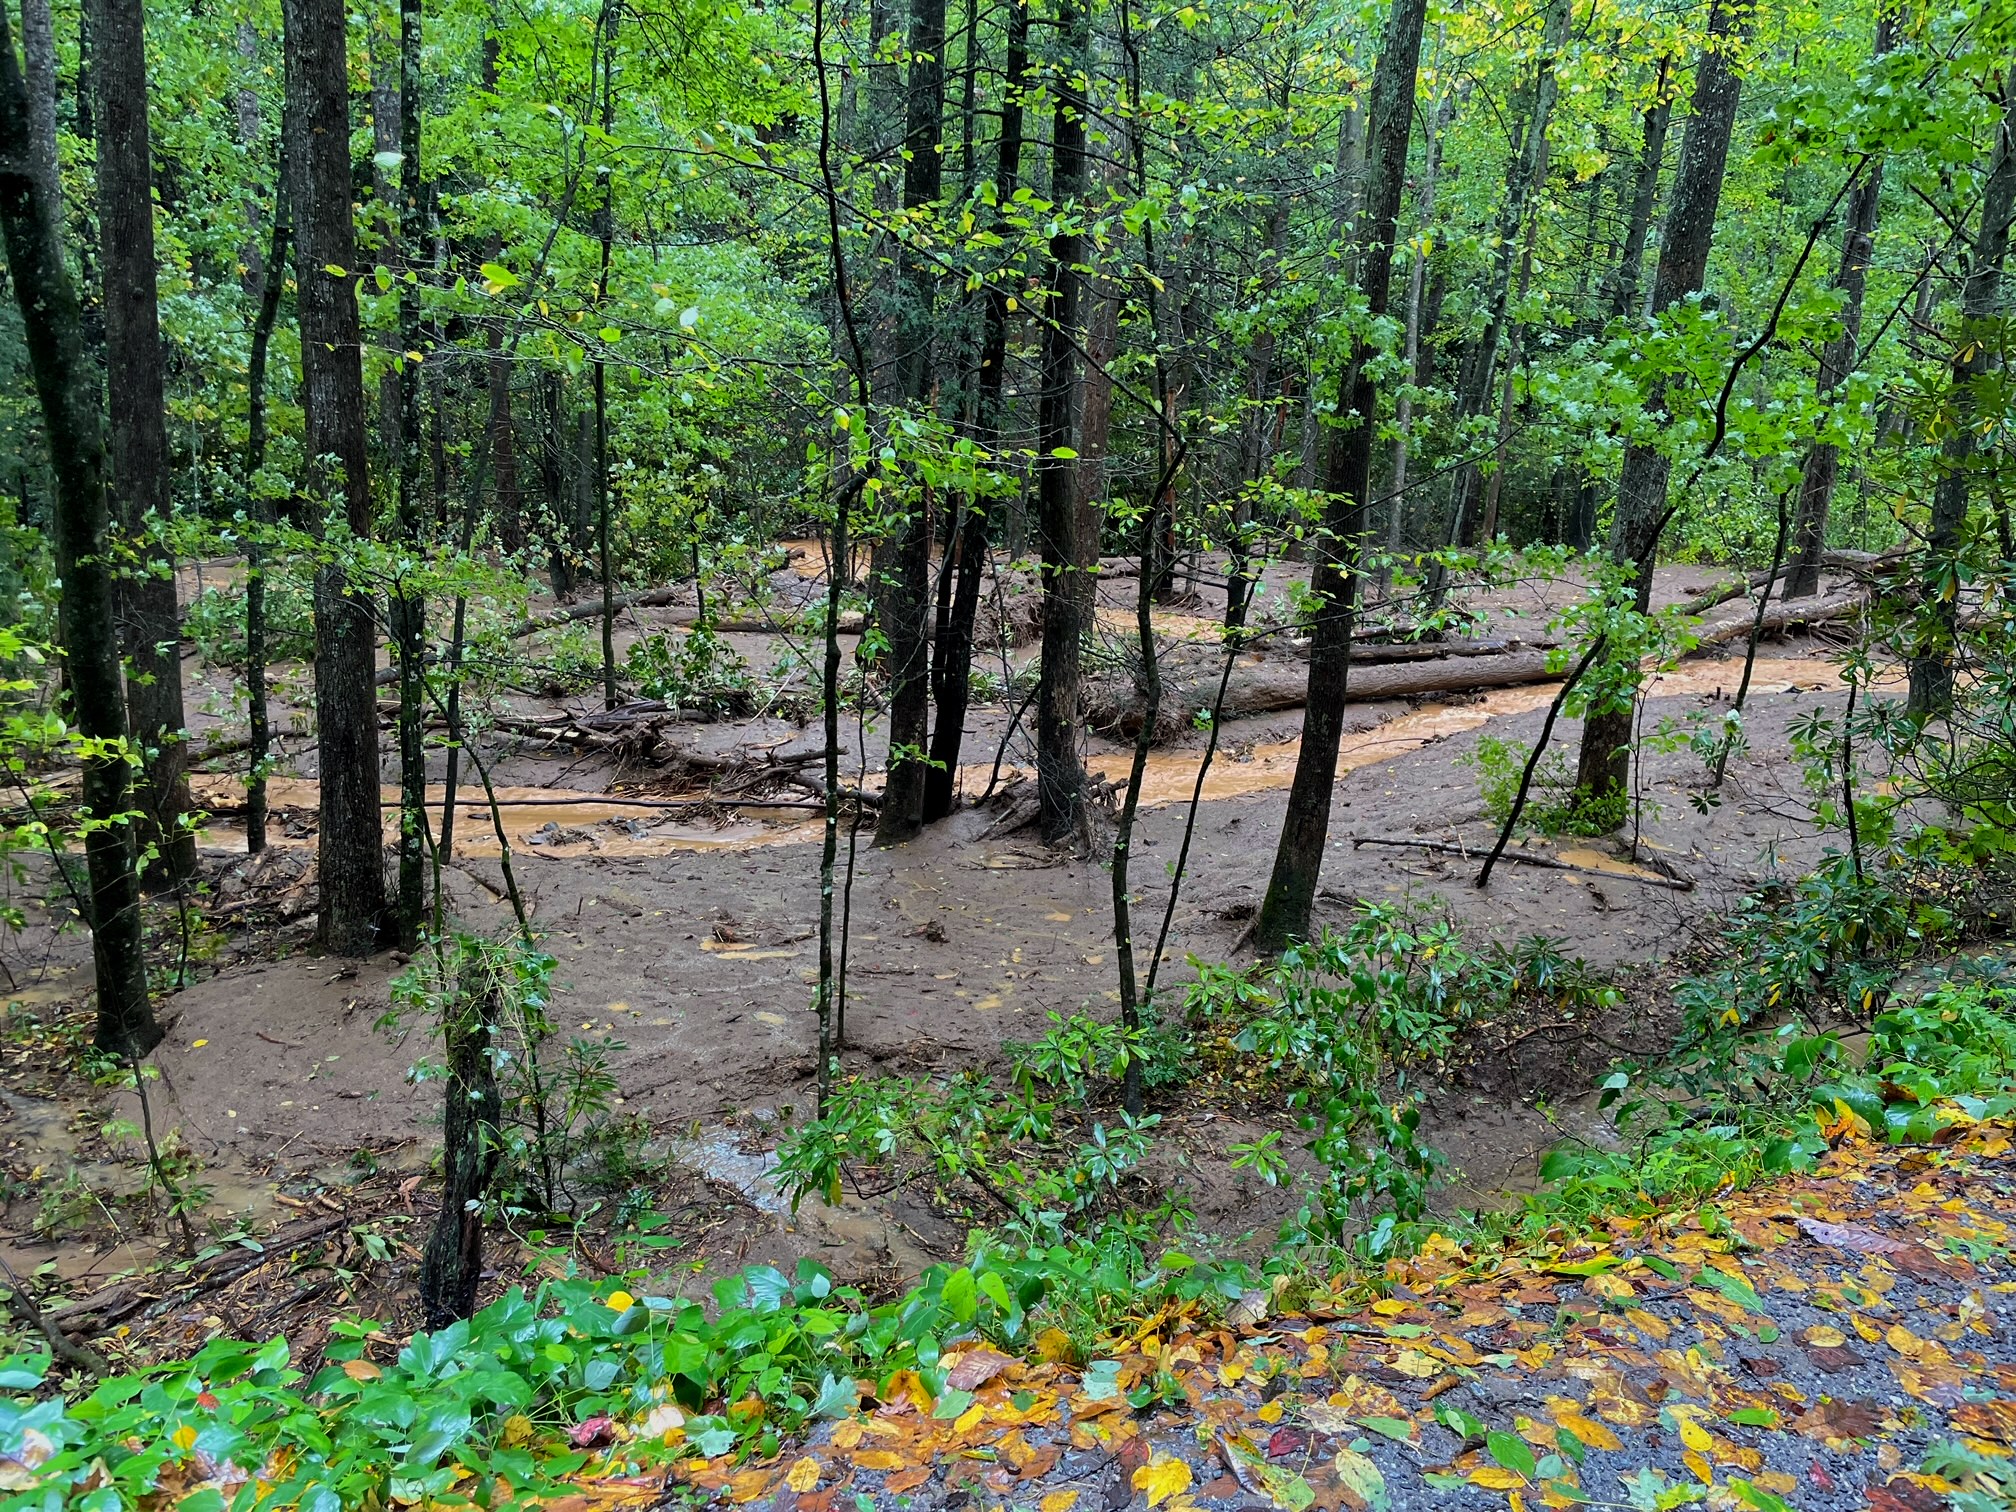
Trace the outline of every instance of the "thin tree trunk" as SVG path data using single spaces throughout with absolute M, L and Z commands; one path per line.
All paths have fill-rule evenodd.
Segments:
M 265 848 L 268 799 L 266 764 L 270 745 L 267 679 L 265 533 L 276 522 L 272 499 L 262 479 L 267 441 L 266 379 L 270 346 L 284 292 L 290 230 L 284 142 L 276 182 L 269 244 L 261 260 L 260 303 L 250 337 L 247 378 L 247 433 L 245 503 L 252 528 L 248 535 L 246 597 L 248 749 L 249 778 L 246 809 L 247 853 L 256 853 Z
M 1662 239 L 1652 294 L 1652 312 L 1656 316 L 1703 286 L 1741 84 L 1731 52 L 1741 44 L 1752 10 L 1740 0 L 1714 0 L 1707 41 L 1697 67 L 1692 107 Z M 1658 540 L 1666 519 L 1669 456 L 1656 445 L 1640 441 L 1627 448 L 1610 542 L 1611 559 L 1631 576 L 1640 613 L 1648 609 Z M 1576 781 L 1580 800 L 1591 814 L 1608 815 L 1627 790 L 1634 696 L 1620 696 L 1590 711 L 1584 724 Z M 1647 413 L 1661 413 L 1668 397 L 1665 382 L 1656 381 L 1643 402 Z
M 923 825 L 930 709 L 930 559 L 933 534 L 933 489 L 919 479 L 915 498 L 902 523 L 880 607 L 891 656 L 888 775 L 875 833 L 875 844 L 888 846 L 912 838 Z M 912 0 L 902 205 L 913 236 L 922 234 L 918 218 L 935 205 L 942 191 L 942 142 L 945 83 L 945 0 Z M 937 282 L 934 264 L 905 241 L 898 253 L 897 379 L 902 401 L 920 414 L 932 405 Z
M 606 362 L 598 352 L 592 371 L 597 563 L 602 602 L 601 645 L 605 707 L 614 708 L 618 702 L 614 647 L 614 592 L 609 484 L 607 383 Z M 613 244 L 613 177 L 606 164 L 598 170 L 600 192 L 596 226 L 599 242 L 599 266 L 596 288 L 596 308 L 606 299 Z M 605 135 L 613 130 L 613 75 L 617 8 L 606 0 L 601 10 L 602 122 Z
M 111 475 L 116 519 L 136 564 L 116 584 L 122 649 L 126 657 L 129 722 L 143 763 L 138 794 L 142 843 L 157 847 L 160 879 L 178 882 L 195 874 L 195 835 L 182 821 L 189 807 L 177 592 L 173 554 L 165 535 L 170 505 L 163 361 L 157 309 L 152 177 L 142 0 L 86 0 L 94 7 L 98 109 L 97 182 L 108 397 L 111 416 Z
M 1361 338 L 1339 383 L 1339 418 L 1356 417 L 1332 435 L 1327 468 L 1325 530 L 1311 585 L 1319 606 L 1313 628 L 1307 704 L 1298 758 L 1268 890 L 1255 929 L 1262 950 L 1277 950 L 1308 933 L 1327 834 L 1342 723 L 1357 586 L 1357 560 L 1367 515 L 1379 391 L 1369 363 L 1370 352 Z M 1362 222 L 1363 256 L 1360 286 L 1371 318 L 1385 316 L 1390 302 L 1391 267 L 1405 177 L 1426 0 L 1396 0 L 1375 72 L 1370 131 L 1370 168 Z
M 1871 159 L 1849 202 L 1841 261 L 1832 286 L 1843 294 L 1842 329 L 1823 348 L 1816 380 L 1817 399 L 1824 412 L 1836 405 L 1857 358 L 1868 269 L 1872 258 L 1884 170 L 1883 158 L 1878 156 Z M 1805 458 L 1793 533 L 1792 556 L 1782 595 L 1788 599 L 1817 594 L 1827 521 L 1838 472 L 1838 448 L 1829 440 L 1816 441 Z M 1890 0 L 1885 0 L 1874 30 L 1873 57 L 1882 58 L 1893 46 L 1896 15 Z
M 1413 389 L 1422 384 L 1421 361 L 1423 300 L 1434 219 L 1435 200 L 1443 146 L 1457 101 L 1453 90 L 1448 91 L 1438 107 L 1427 146 L 1425 167 L 1417 196 L 1417 213 L 1420 232 L 1411 255 L 1405 323 L 1404 351 L 1406 380 L 1398 389 L 1395 404 L 1395 439 L 1387 530 L 1387 552 L 1396 559 L 1402 549 L 1413 411 Z
M 423 1254 L 419 1280 L 424 1320 L 430 1330 L 473 1316 L 481 1277 L 484 1233 L 483 1201 L 502 1152 L 502 1132 L 497 1122 L 500 1105 L 494 1063 L 501 1010 L 497 986 L 486 965 L 467 961 L 451 989 L 443 1032 L 446 1063 L 442 1197 L 436 1220 Z
M 1922 586 L 1932 623 L 1920 630 L 1909 661 L 1909 710 L 1921 718 L 1943 714 L 1952 702 L 1954 681 L 1952 658 L 1958 622 L 1956 559 L 1963 548 L 1969 493 L 1969 474 L 1978 444 L 1976 415 L 1994 360 L 2001 281 L 2016 204 L 2016 67 L 2004 78 L 2003 115 L 1998 123 L 1982 194 L 1980 227 L 1973 241 L 1950 374 L 1950 408 L 1926 542 L 1926 576 Z
M 550 586 L 556 602 L 566 602 L 573 592 L 574 566 L 570 540 L 570 517 L 566 479 L 566 444 L 563 424 L 562 379 L 558 370 L 548 369 L 539 376 L 540 430 L 539 470 L 544 521 L 541 529 L 546 538 Z
M 1538 194 L 1544 183 L 1547 132 L 1558 87 L 1554 64 L 1566 40 L 1571 7 L 1567 0 L 1550 0 L 1543 25 L 1543 41 L 1532 84 L 1530 112 L 1523 125 L 1523 137 L 1511 155 L 1506 191 L 1500 206 L 1496 253 L 1487 301 L 1486 325 L 1468 367 L 1458 401 L 1456 423 L 1481 415 L 1493 384 L 1499 352 L 1509 320 L 1515 266 L 1520 262 L 1520 247 L 1529 201 Z M 1468 548 L 1476 543 L 1481 522 L 1483 482 L 1482 469 L 1473 462 L 1457 469 L 1452 543 Z M 1435 576 L 1437 598 L 1446 579 L 1439 570 Z
M 1624 318 L 1638 310 L 1645 243 L 1657 201 L 1658 186 L 1672 111 L 1672 95 L 1667 83 L 1672 60 L 1663 57 L 1659 62 L 1653 101 L 1643 115 L 1643 139 L 1627 211 L 1625 238 L 1615 266 L 1606 280 L 1607 303 L 1612 318 Z
M 1057 18 L 1060 52 L 1052 133 L 1052 178 L 1049 199 L 1059 207 L 1058 227 L 1050 239 L 1050 297 L 1046 299 L 1037 448 L 1042 628 L 1037 723 L 1038 793 L 1043 837 L 1054 844 L 1085 834 L 1084 767 L 1079 753 L 1082 638 L 1085 626 L 1085 596 L 1079 583 L 1089 562 L 1078 506 L 1076 461 L 1072 454 L 1078 393 L 1077 348 L 1081 335 L 1083 236 L 1074 217 L 1087 189 L 1085 99 L 1078 80 L 1092 50 L 1089 0 L 1060 0 Z
M 57 127 L 58 75 L 56 45 L 50 0 L 21 0 L 22 53 L 28 97 L 32 152 L 31 165 L 53 208 L 51 223 L 58 237 L 54 255 L 61 257 L 61 227 L 63 217 Z
M 937 708 L 923 808 L 926 823 L 949 815 L 955 791 L 969 699 L 975 623 L 990 544 L 988 501 L 967 499 L 956 543 L 956 576 L 945 635 L 934 647 L 934 697 Z M 1020 181 L 1024 123 L 1022 94 L 1028 67 L 1028 0 L 1007 0 L 1005 68 L 995 180 L 996 204 L 1008 207 Z M 998 456 L 1004 449 L 1003 399 L 1010 311 L 1004 276 L 995 278 L 986 290 L 977 381 L 976 426 L 980 441 Z M 1005 239 L 1011 230 L 1003 219 L 993 229 Z
M 400 780 L 400 814 L 394 933 L 403 949 L 417 946 L 426 920 L 428 824 L 424 735 L 426 714 L 424 593 L 394 593 L 388 608 L 400 690 L 397 732 Z M 421 50 L 423 30 L 423 0 L 399 0 L 398 147 L 401 156 L 397 211 L 397 242 L 402 270 L 416 277 L 429 241 L 428 200 L 423 175 Z M 415 284 L 402 278 L 398 308 L 400 357 L 393 370 L 397 420 L 396 531 L 417 559 L 423 547 L 422 317 Z
M 90 826 L 85 842 L 97 999 L 96 1047 L 133 1060 L 151 1051 L 164 1037 L 149 1003 L 138 882 L 128 830 L 113 820 L 127 810 L 127 764 L 117 747 L 126 737 L 107 547 L 109 532 L 104 420 L 85 350 L 79 301 L 58 253 L 57 208 L 36 165 L 29 95 L 13 46 L 5 7 L 0 5 L 0 227 L 29 361 L 48 436 L 54 491 L 50 536 L 61 589 L 60 614 L 70 701 L 80 734 L 115 748 L 88 755 L 82 765 L 82 807 Z
M 284 0 L 288 167 L 301 275 L 298 285 L 307 492 L 316 511 L 335 505 L 354 538 L 368 539 L 372 515 L 357 303 L 351 287 L 357 260 L 351 208 L 346 11 L 340 0 Z M 369 602 L 351 588 L 340 564 L 318 568 L 315 584 L 315 679 L 320 801 L 318 846 L 319 938 L 325 949 L 357 956 L 371 951 L 386 907 L 374 682 L 374 632 Z

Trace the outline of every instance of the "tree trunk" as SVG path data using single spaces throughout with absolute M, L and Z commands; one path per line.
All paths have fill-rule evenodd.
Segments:
M 1332 434 L 1327 466 L 1325 528 L 1311 582 L 1319 608 L 1313 629 L 1304 730 L 1269 887 L 1255 929 L 1262 950 L 1276 950 L 1308 933 L 1327 832 L 1341 732 L 1357 586 L 1357 559 L 1366 523 L 1379 391 L 1369 363 L 1370 352 L 1361 338 L 1339 383 L 1338 420 L 1356 417 Z M 1387 313 L 1398 215 L 1403 192 L 1426 0 L 1396 0 L 1375 72 L 1370 127 L 1369 173 L 1361 225 L 1363 251 L 1359 285 L 1373 320 Z
M 878 846 L 912 839 L 923 824 L 930 706 L 930 563 L 933 532 L 933 489 L 917 478 L 915 498 L 902 523 L 900 537 L 890 565 L 892 578 L 879 604 L 891 655 L 890 764 L 875 836 Z M 944 100 L 945 0 L 912 0 L 902 205 L 912 228 L 906 236 L 922 236 L 920 217 L 936 204 L 942 191 L 942 123 Z M 933 325 L 936 318 L 937 276 L 933 262 L 905 240 L 898 252 L 897 380 L 903 403 L 913 412 L 926 412 L 933 400 Z
M 250 337 L 247 376 L 247 432 L 245 505 L 252 528 L 248 537 L 246 595 L 246 661 L 249 779 L 246 809 L 247 851 L 254 854 L 265 848 L 268 806 L 266 765 L 270 738 L 268 705 L 265 591 L 265 533 L 276 522 L 271 496 L 262 477 L 267 443 L 266 379 L 270 346 L 283 296 L 291 221 L 287 201 L 284 142 L 276 182 L 270 242 L 260 261 L 259 305 Z
M 1413 389 L 1423 383 L 1421 358 L 1423 301 L 1442 148 L 1455 108 L 1455 93 L 1451 89 L 1440 102 L 1428 142 L 1426 162 L 1417 195 L 1417 212 L 1420 234 L 1411 255 L 1405 321 L 1404 350 L 1406 379 L 1397 392 L 1395 404 L 1395 438 L 1387 532 L 1387 554 L 1396 558 L 1402 550 L 1413 409 Z
M 1638 308 L 1644 250 L 1654 210 L 1672 109 L 1672 96 L 1667 83 L 1671 59 L 1660 59 L 1652 103 L 1643 114 L 1643 140 L 1626 215 L 1626 233 L 1615 267 L 1606 280 L 1607 301 L 1612 318 L 1627 318 Z
M 557 603 L 570 599 L 574 585 L 574 561 L 571 546 L 571 517 L 566 464 L 567 445 L 563 414 L 562 376 L 558 371 L 549 368 L 540 375 L 540 480 L 544 519 L 542 527 L 548 550 L 550 587 Z
M 393 924 L 395 939 L 407 950 L 417 947 L 425 923 L 428 835 L 424 731 L 427 712 L 425 676 L 425 594 L 395 593 L 387 607 L 400 690 L 397 726 L 400 791 L 397 875 Z M 399 266 L 409 275 L 417 275 L 429 242 L 428 199 L 422 172 L 422 75 L 423 0 L 400 0 L 397 93 L 397 149 L 400 154 L 396 236 Z M 423 323 L 415 285 L 403 278 L 399 285 L 399 357 L 391 373 L 397 425 L 396 532 L 417 559 L 423 555 Z
M 1652 294 L 1652 313 L 1656 316 L 1703 286 L 1741 84 L 1731 53 L 1740 45 L 1753 11 L 1743 0 L 1714 0 L 1708 31 L 1709 40 L 1697 65 L 1692 118 L 1688 124 L 1662 239 Z M 1656 445 L 1640 441 L 1629 446 L 1624 461 L 1609 552 L 1635 585 L 1639 613 L 1648 610 L 1658 541 L 1668 516 L 1667 491 L 1670 457 Z M 1584 723 L 1577 778 L 1580 800 L 1591 814 L 1610 813 L 1627 788 L 1634 696 L 1628 694 L 1590 711 Z M 1656 381 L 1643 402 L 1648 414 L 1662 412 L 1668 395 L 1665 381 Z
M 1822 426 L 1829 424 L 1825 412 L 1837 403 L 1857 358 L 1868 267 L 1872 259 L 1884 169 L 1882 156 L 1872 157 L 1848 204 L 1842 257 L 1832 286 L 1843 294 L 1842 329 L 1823 348 L 1816 380 L 1817 398 L 1823 410 Z M 1805 458 L 1793 531 L 1792 556 L 1782 595 L 1788 599 L 1817 594 L 1827 520 L 1838 471 L 1838 448 L 1829 440 L 1816 441 Z M 1889 0 L 1884 0 L 1875 28 L 1873 56 L 1880 59 L 1894 43 L 1895 12 Z
M 352 287 L 357 259 L 351 208 L 346 12 L 339 0 L 284 0 L 288 169 L 298 249 L 298 289 L 307 491 L 314 511 L 335 508 L 355 538 L 369 538 L 371 514 L 358 310 Z M 377 727 L 373 683 L 375 635 L 369 603 L 351 589 L 340 565 L 319 567 L 315 582 L 315 679 L 320 802 L 318 848 L 320 942 L 337 954 L 362 955 L 372 950 L 385 905 Z
M 163 361 L 157 312 L 152 177 L 142 0 L 87 0 L 94 8 L 98 118 L 97 182 L 108 398 L 111 416 L 111 475 L 116 519 L 135 564 L 116 585 L 130 727 L 143 764 L 136 796 L 141 814 L 141 843 L 158 849 L 155 874 L 165 881 L 182 881 L 195 873 L 195 836 L 182 822 L 189 805 L 175 564 L 165 533 L 170 507 Z
M 497 986 L 487 970 L 470 961 L 453 987 L 444 1034 L 447 1067 L 443 1137 L 443 1188 L 440 1208 L 422 1258 L 420 1288 L 425 1326 L 434 1330 L 473 1316 L 481 1277 L 484 1229 L 482 1206 L 500 1156 L 499 1095 L 493 1064 L 493 1044 L 500 1016 Z
M 1568 0 L 1550 0 L 1543 25 L 1543 39 L 1530 94 L 1531 104 L 1522 139 L 1513 149 L 1496 232 L 1496 252 L 1487 300 L 1486 324 L 1466 372 L 1455 419 L 1458 424 L 1482 414 L 1492 389 L 1498 356 L 1508 322 L 1513 282 L 1529 200 L 1540 191 L 1545 172 L 1547 131 L 1558 87 L 1553 64 L 1566 39 L 1571 10 Z M 1482 468 L 1473 461 L 1457 469 L 1451 542 L 1466 548 L 1475 545 L 1479 532 L 1483 486 Z M 1438 597 L 1445 576 L 1437 571 L 1435 581 Z
M 1921 718 L 1937 716 L 1951 706 L 1954 677 L 1952 661 L 1958 614 L 1956 561 L 1964 545 L 1970 473 L 1977 446 L 1977 412 L 1995 364 L 2001 279 L 2016 208 L 2016 67 L 2004 80 L 2003 115 L 1998 123 L 1982 194 L 1980 227 L 1973 241 L 1950 374 L 1950 412 L 1942 418 L 1947 426 L 1926 541 L 1926 575 L 1922 589 L 1932 624 L 1919 627 L 1909 666 L 1909 710 Z
M 127 764 L 117 747 L 127 736 L 114 622 L 113 589 L 107 558 L 109 514 L 103 416 L 84 346 L 80 306 L 58 252 L 57 207 L 36 164 L 30 101 L 11 38 L 5 7 L 0 7 L 0 233 L 4 238 L 10 284 L 20 312 L 27 353 L 48 436 L 54 491 L 50 538 L 61 586 L 60 618 L 71 707 L 78 730 L 86 739 L 116 747 L 83 760 L 82 815 L 91 824 L 85 842 L 97 1000 L 96 1046 L 109 1054 L 135 1058 L 152 1050 L 163 1037 L 149 1003 L 138 882 L 128 830 L 113 820 L 127 810 Z
M 933 693 L 937 708 L 923 807 L 924 821 L 932 822 L 951 813 L 970 694 L 970 672 L 979 599 L 989 551 L 989 504 L 985 499 L 967 500 L 956 542 L 956 578 L 945 633 L 933 647 Z M 1008 207 L 1020 180 L 1024 122 L 1022 96 L 1028 65 L 1028 0 L 1007 0 L 1006 56 L 995 184 L 997 206 Z M 986 292 L 977 384 L 976 423 L 980 441 L 998 456 L 1004 449 L 1003 398 L 1010 312 L 1004 273 L 991 281 Z M 1005 239 L 1011 230 L 1004 220 L 996 220 L 995 231 Z
M 1078 79 L 1090 60 L 1091 24 L 1088 0 L 1060 0 L 1057 21 L 1060 52 L 1052 133 L 1052 177 L 1049 199 L 1059 207 L 1058 228 L 1050 239 L 1050 297 L 1045 300 L 1037 449 L 1042 630 L 1037 718 L 1038 791 L 1042 835 L 1053 844 L 1081 836 L 1086 825 L 1083 765 L 1079 754 L 1081 653 L 1086 613 L 1081 581 L 1091 556 L 1081 528 L 1072 445 L 1078 396 L 1077 348 L 1081 335 L 1083 236 L 1073 216 L 1087 189 L 1085 98 Z
M 57 129 L 58 75 L 56 45 L 50 0 L 21 0 L 22 51 L 31 131 L 31 164 L 52 208 L 51 224 L 58 236 L 56 255 L 61 255 L 62 202 Z

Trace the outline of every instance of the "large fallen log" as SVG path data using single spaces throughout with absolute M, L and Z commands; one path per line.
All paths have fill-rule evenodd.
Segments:
M 1565 669 L 1551 668 L 1546 650 L 1507 643 L 1508 648 L 1497 653 L 1449 655 L 1425 661 L 1361 663 L 1355 652 L 1345 701 L 1368 702 L 1400 697 L 1465 692 L 1556 681 L 1565 676 Z M 1250 717 L 1302 707 L 1306 701 L 1308 670 L 1300 660 L 1248 658 L 1234 667 L 1219 714 L 1224 719 Z M 1210 708 L 1217 699 L 1222 666 L 1190 662 L 1166 678 L 1161 708 L 1164 739 L 1187 727 L 1197 710 Z M 1760 634 L 1778 634 L 1800 627 L 1851 618 L 1870 602 L 1871 590 L 1860 586 L 1821 597 L 1772 604 L 1764 611 Z M 1137 688 L 1109 681 L 1088 689 L 1084 715 L 1097 732 L 1131 738 L 1140 730 L 1144 708 Z M 1697 625 L 1697 652 L 1746 639 L 1758 619 L 1754 606 Z M 1391 648 L 1365 648 L 1373 654 Z

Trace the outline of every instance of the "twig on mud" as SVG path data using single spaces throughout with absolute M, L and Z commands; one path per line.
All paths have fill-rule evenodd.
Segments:
M 1640 875 L 1625 871 L 1613 871 L 1567 863 L 1551 857 L 1509 851 L 1500 858 L 1506 862 L 1629 882 L 1683 892 L 1694 891 L 1695 884 L 1689 880 Z M 1424 839 L 1399 839 L 1375 837 L 1353 837 L 1353 849 L 1367 845 L 1398 848 L 1416 848 L 1469 858 L 1475 850 L 1448 843 Z
M 99 1378 L 111 1374 L 111 1366 L 105 1358 L 87 1346 L 69 1338 L 55 1323 L 20 1282 L 19 1278 L 4 1258 L 0 1258 L 0 1269 L 5 1272 L 9 1306 L 19 1320 L 36 1330 L 48 1343 L 55 1358 Z

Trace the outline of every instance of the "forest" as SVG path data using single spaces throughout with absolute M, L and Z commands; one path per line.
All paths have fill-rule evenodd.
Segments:
M 1971 0 L 20 0 L 0 8 L 0 1508 L 2016 1506 L 2016 4 Z M 1841 1328 L 1855 1307 L 1943 1313 L 1944 1344 L 1853 1313 L 1917 1403 L 1886 1419 Z M 1734 1349 L 1806 1340 L 1778 1395 L 1711 1382 Z M 1859 1258 L 1836 1278 L 1743 1269 L 1789 1237 Z M 1837 1459 L 1810 1478 L 1764 1445 L 1779 1429 Z M 1350 1341 L 1384 1330 L 1399 1352 L 1352 1374 Z

